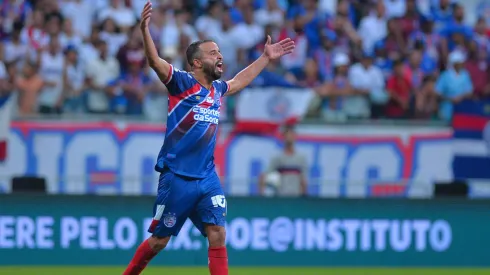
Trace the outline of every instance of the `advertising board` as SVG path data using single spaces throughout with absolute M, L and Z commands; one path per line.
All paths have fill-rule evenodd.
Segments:
M 488 256 L 490 252 L 490 215 L 488 201 L 474 200 L 420 200 L 388 199 L 382 200 L 360 199 L 284 199 L 238 198 L 228 197 L 227 240 L 230 264 L 244 266 L 249 265 L 367 266 L 489 266 Z M 119 265 L 126 264 L 141 241 L 148 236 L 147 229 L 151 221 L 153 197 L 113 196 L 66 196 L 2 195 L 0 199 L 0 265 Z M 207 265 L 207 242 L 188 220 L 178 236 L 173 238 L 165 251 L 154 260 L 151 264 L 182 265 Z
M 0 192 L 10 192 L 10 180 L 13 176 L 26 175 L 38 175 L 47 178 L 49 194 L 155 194 L 158 175 L 153 169 L 158 153 L 164 139 L 165 128 L 161 126 L 134 124 L 121 124 L 114 122 L 13 122 L 8 146 L 9 156 L 0 166 Z M 430 187 L 434 180 L 447 180 L 452 178 L 452 168 L 451 131 L 446 128 L 379 126 L 301 126 L 297 128 L 298 134 L 296 149 L 307 158 L 309 190 L 310 194 L 322 196 L 358 196 L 363 197 L 372 195 L 372 187 L 377 184 L 404 183 L 399 195 L 409 195 L 417 192 L 411 187 Z M 266 169 L 270 158 L 281 150 L 281 135 L 243 135 L 231 133 L 224 124 L 215 151 L 215 162 L 227 194 L 237 195 L 257 194 L 257 177 Z

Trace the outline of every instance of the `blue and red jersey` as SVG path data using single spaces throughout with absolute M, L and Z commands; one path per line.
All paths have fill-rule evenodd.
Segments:
M 165 166 L 175 173 L 180 175 L 197 178 L 204 178 L 212 172 L 214 172 L 214 151 L 216 142 L 220 112 L 221 98 L 230 89 L 226 82 L 219 80 L 213 81 L 210 90 L 202 86 L 190 73 L 176 69 L 172 65 L 168 77 L 164 82 L 169 92 L 167 127 L 164 143 L 159 153 L 155 170 L 160 172 L 164 171 Z

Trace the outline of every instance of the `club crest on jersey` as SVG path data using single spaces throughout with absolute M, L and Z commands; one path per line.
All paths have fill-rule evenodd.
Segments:
M 207 97 L 206 100 L 207 103 L 213 104 L 214 103 L 214 99 L 210 97 Z
M 176 214 L 170 213 L 166 215 L 165 216 L 163 222 L 166 227 L 170 228 L 175 226 L 177 219 L 175 215 Z

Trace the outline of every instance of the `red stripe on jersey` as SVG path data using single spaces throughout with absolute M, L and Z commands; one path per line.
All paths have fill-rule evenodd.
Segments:
M 169 72 L 167 77 L 163 83 L 166 85 L 169 83 L 173 75 L 173 67 L 171 64 L 170 67 Z
M 168 112 L 169 114 L 181 103 L 186 99 L 200 92 L 201 90 L 201 84 L 197 83 L 189 89 L 177 95 L 170 95 L 169 93 L 169 101 Z
M 181 136 L 185 135 L 185 133 L 192 128 L 192 127 L 196 122 L 194 118 L 193 106 L 189 111 L 184 117 L 181 121 L 179 121 L 175 128 L 169 130 L 169 134 L 173 132 L 175 130 L 177 130 L 175 134 L 180 134 Z M 213 103 L 209 103 L 206 99 L 212 95 L 214 94 L 214 89 L 211 89 L 210 93 L 207 94 L 203 99 L 201 103 L 199 103 L 196 107 L 204 108 L 208 109 L 209 108 L 213 105 Z

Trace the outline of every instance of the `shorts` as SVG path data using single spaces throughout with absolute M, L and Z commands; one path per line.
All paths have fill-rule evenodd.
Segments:
M 191 178 L 179 175 L 174 173 L 167 168 L 160 174 L 159 180 L 158 193 L 153 210 L 153 219 L 148 232 L 157 237 L 177 236 L 188 217 L 205 238 L 206 236 L 204 225 L 208 224 L 221 226 L 225 226 L 227 210 L 226 200 L 217 174 L 214 172 L 207 177 L 202 179 Z

